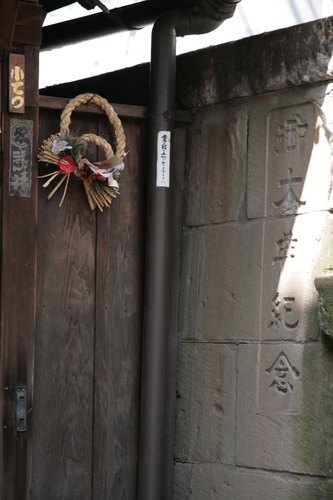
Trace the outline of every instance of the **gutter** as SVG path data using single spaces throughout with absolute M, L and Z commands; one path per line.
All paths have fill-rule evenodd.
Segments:
M 99 13 L 47 26 L 42 28 L 42 42 L 41 51 L 50 50 L 104 36 L 113 34 L 127 30 L 138 30 L 145 26 L 152 24 L 162 15 L 168 11 L 181 8 L 184 4 L 192 6 L 198 0 L 147 0 L 145 1 L 110 10 L 108 13 Z M 62 0 L 62 3 L 73 3 L 73 0 Z M 49 6 L 50 11 L 55 7 Z
M 169 367 L 175 367 L 176 359 L 168 359 L 168 351 L 176 355 L 177 331 L 171 331 L 171 292 L 174 285 L 171 277 L 177 275 L 177 270 L 172 269 L 174 255 L 180 254 L 180 236 L 172 225 L 176 219 L 181 229 L 181 214 L 173 214 L 173 206 L 179 206 L 179 202 L 174 197 L 174 173 L 170 164 L 166 160 L 163 165 L 163 147 L 167 148 L 167 157 L 172 157 L 172 145 L 174 130 L 176 63 L 176 37 L 194 34 L 202 34 L 215 30 L 226 19 L 233 16 L 238 0 L 201 0 L 197 7 L 167 12 L 156 21 L 152 33 L 149 130 L 148 182 L 147 191 L 147 227 L 143 343 L 140 434 L 138 488 L 138 500 L 170 500 L 172 496 L 172 480 L 173 458 L 168 450 L 167 440 L 173 439 L 173 422 L 167 420 L 168 406 L 174 407 L 175 393 L 170 386 L 175 384 L 175 374 L 168 371 Z M 170 184 L 161 179 L 163 168 L 167 178 L 170 174 Z M 166 394 L 172 394 L 167 402 Z

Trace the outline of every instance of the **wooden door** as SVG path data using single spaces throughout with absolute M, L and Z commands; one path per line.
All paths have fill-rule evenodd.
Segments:
M 71 180 L 63 206 L 59 208 L 61 189 L 48 201 L 47 195 L 51 188 L 43 189 L 39 180 L 37 239 L 37 278 L 34 393 L 32 435 L 31 498 L 36 500 L 135 499 L 136 495 L 138 448 L 143 279 L 144 270 L 145 208 L 145 172 L 147 148 L 147 122 L 142 117 L 142 110 L 121 107 L 120 114 L 127 140 L 126 168 L 122 174 L 123 193 L 102 213 L 90 210 L 81 181 Z M 109 122 L 99 108 L 87 105 L 84 112 L 73 113 L 71 128 L 81 135 L 89 131 L 111 140 Z M 60 109 L 40 109 L 40 141 L 59 130 Z M 55 108 L 63 108 L 63 100 L 51 99 L 45 104 Z M 91 144 L 87 157 L 97 159 L 99 153 L 95 145 Z M 53 168 L 40 164 L 40 174 Z M 141 118 L 132 118 L 137 113 Z
M 147 141 L 146 108 L 119 105 L 114 108 L 123 122 L 129 152 L 121 178 L 123 193 L 102 213 L 90 210 L 82 182 L 72 178 L 62 208 L 58 207 L 62 194 L 62 188 L 48 201 L 47 196 L 53 186 L 43 189 L 43 179 L 37 179 L 37 130 L 33 133 L 31 190 L 28 197 L 10 196 L 8 192 L 9 154 L 4 157 L 2 236 L 3 241 L 1 326 L 2 330 L 2 363 L 0 372 L 2 393 L 0 423 L 3 427 L 0 472 L 0 500 L 135 500 L 137 484 L 143 299 Z M 109 123 L 102 110 L 89 103 L 72 114 L 72 130 L 81 135 L 87 131 L 102 136 L 112 143 Z M 39 142 L 59 131 L 60 115 L 67 99 L 40 97 Z M 173 150 L 175 174 L 174 189 L 181 190 L 185 151 L 185 123 L 177 125 Z M 18 390 L 23 387 L 26 392 L 26 424 L 23 432 L 15 423 Z M 168 419 L 172 430 L 174 386 L 170 386 Z M 98 159 L 101 152 L 91 143 L 87 156 L 92 160 Z M 51 171 L 55 167 L 38 164 L 39 176 Z M 179 197 L 174 213 L 180 225 L 181 201 Z M 167 451 L 172 462 L 172 442 L 170 438 Z M 173 301 L 175 332 L 176 310 L 176 292 Z M 9 147 L 9 119 L 5 144 Z M 178 113 L 181 119 L 188 119 L 187 113 Z

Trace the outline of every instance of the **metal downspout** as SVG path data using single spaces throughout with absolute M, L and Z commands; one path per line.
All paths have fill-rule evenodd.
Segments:
M 175 86 L 176 74 L 176 37 L 210 32 L 217 28 L 225 19 L 232 17 L 237 3 L 241 0 L 202 0 L 197 7 L 169 12 L 160 17 L 155 23 L 152 34 L 150 95 L 148 179 L 147 194 L 147 224 L 143 343 L 140 436 L 138 485 L 138 500 L 171 500 L 166 497 L 165 471 L 173 465 L 172 457 L 166 457 L 165 439 L 167 378 L 171 375 L 167 373 L 168 360 L 167 355 L 170 337 L 177 334 L 170 331 L 170 306 L 172 253 L 180 252 L 180 240 L 175 247 L 172 224 L 173 218 L 172 210 L 174 205 L 173 192 L 173 173 L 170 167 L 170 187 L 157 186 L 157 161 L 161 154 L 160 145 L 158 150 L 158 132 L 170 132 L 172 145 L 174 129 Z

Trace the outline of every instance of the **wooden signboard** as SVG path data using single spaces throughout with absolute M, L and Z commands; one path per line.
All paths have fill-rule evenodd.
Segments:
M 25 114 L 25 56 L 20 54 L 9 54 L 9 112 L 14 113 L 18 113 Z
M 20 120 L 13 117 L 10 121 L 10 151 L 9 174 L 9 195 L 12 196 L 16 195 L 24 197 L 30 197 L 32 170 L 32 158 L 33 136 L 33 120 Z

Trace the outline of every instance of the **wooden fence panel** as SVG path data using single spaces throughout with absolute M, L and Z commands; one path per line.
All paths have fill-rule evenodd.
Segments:
M 146 135 L 147 125 L 143 121 L 125 120 L 124 125 L 129 153 L 125 161 L 126 167 L 122 175 L 123 192 L 109 209 L 98 215 L 97 235 L 96 300 L 95 402 L 94 437 L 94 500 L 130 499 L 136 499 L 139 426 L 139 405 L 143 292 L 145 221 L 145 192 L 147 141 Z
M 136 499 L 139 417 L 143 291 L 145 223 L 145 171 L 147 151 L 147 121 L 127 118 L 123 122 L 129 152 L 121 178 L 123 193 L 102 213 L 90 210 L 81 181 L 71 180 L 63 206 L 58 207 L 62 194 L 62 188 L 48 201 L 47 196 L 53 186 L 42 189 L 43 180 L 39 180 L 37 310 L 34 421 L 33 434 L 32 499 L 67 500 Z M 111 142 L 110 126 L 104 115 L 85 113 L 72 114 L 73 130 L 79 129 L 79 136 L 87 131 L 103 136 Z M 43 110 L 40 114 L 40 142 L 59 129 L 59 110 Z M 91 143 L 88 155 L 89 159 L 96 159 L 103 154 Z M 40 175 L 56 168 L 42 164 L 38 167 Z
M 93 437 L 92 432 L 93 410 L 95 303 L 95 261 L 96 215 L 90 211 L 82 183 L 72 179 L 62 207 L 58 206 L 62 195 L 63 187 L 49 201 L 46 196 L 51 190 L 51 186 L 44 190 L 40 183 L 38 219 L 38 268 L 35 384 L 32 498 L 54 500 L 62 499 L 82 500 L 91 499 L 92 456 Z M 52 117 L 49 112 L 45 117 L 41 114 L 40 134 L 42 138 L 59 129 L 59 116 Z M 97 121 L 84 117 L 75 121 L 75 129 L 80 128 L 80 134 L 90 130 L 97 131 Z M 39 168 L 40 173 L 49 170 L 55 170 L 54 166 L 43 166 Z

